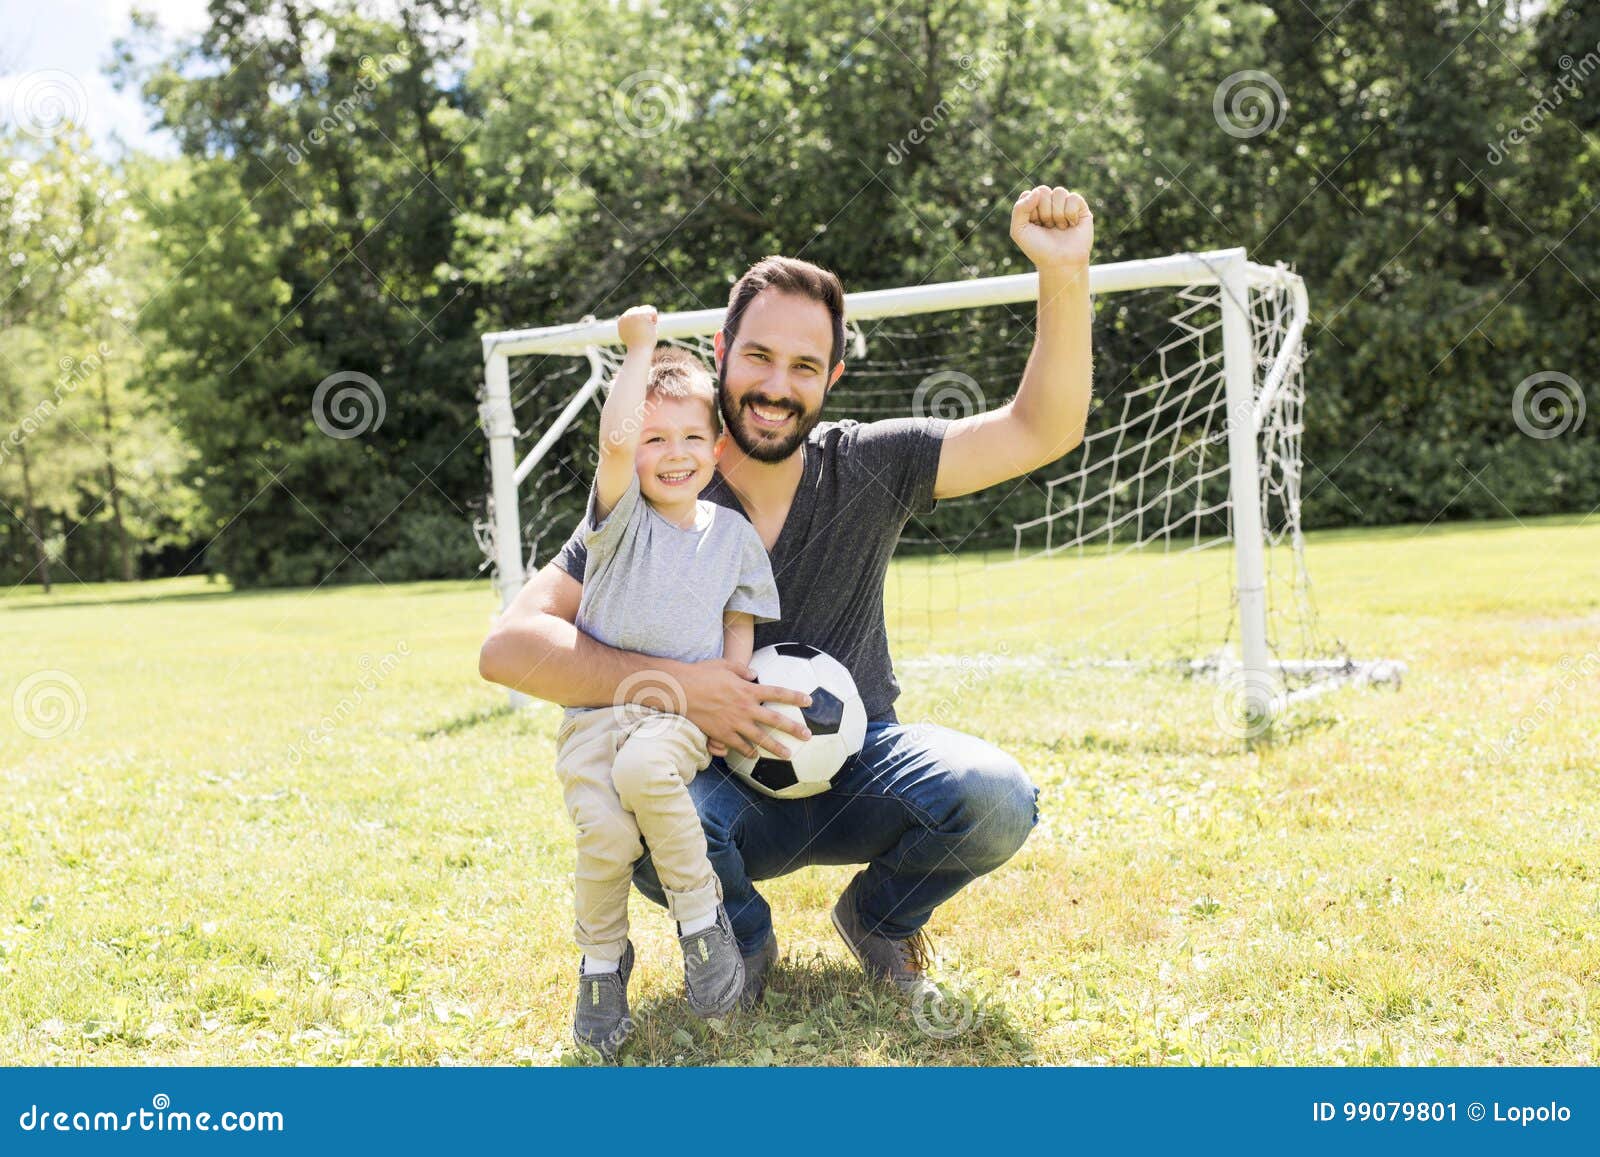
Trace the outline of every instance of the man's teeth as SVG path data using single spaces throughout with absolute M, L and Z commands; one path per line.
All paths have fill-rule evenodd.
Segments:
M 767 423 L 774 424 L 787 420 L 790 412 L 785 409 L 774 409 L 757 405 L 751 405 L 751 410 L 758 418 Z

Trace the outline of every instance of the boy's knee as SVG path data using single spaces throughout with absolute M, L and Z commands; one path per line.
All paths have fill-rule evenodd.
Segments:
M 624 813 L 599 806 L 580 803 L 573 811 L 573 819 L 577 829 L 578 873 L 586 878 L 601 879 L 629 875 L 636 861 L 643 855 L 644 849 L 636 824 Z
M 630 800 L 645 798 L 684 787 L 684 781 L 670 751 L 657 744 L 636 737 L 623 746 L 619 751 L 612 767 L 612 783 L 619 797 L 626 805 Z

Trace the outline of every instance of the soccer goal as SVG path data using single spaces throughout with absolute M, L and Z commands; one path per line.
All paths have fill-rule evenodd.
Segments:
M 1357 664 L 1320 633 L 1304 559 L 1300 507 L 1307 293 L 1297 273 L 1251 262 L 1241 248 L 1097 265 L 1090 272 L 1094 304 L 1095 384 L 1086 441 L 1063 459 L 1012 483 L 941 504 L 932 516 L 910 520 L 890 573 L 885 600 L 896 665 L 997 663 L 1063 670 L 1086 666 L 1158 669 L 1221 680 L 1244 734 L 1254 734 L 1290 703 L 1344 681 L 1394 681 L 1399 664 Z M 595 463 L 595 432 L 602 392 L 621 359 L 615 320 L 588 320 L 485 335 L 481 419 L 489 441 L 490 493 L 478 532 L 503 605 L 510 602 L 531 570 L 555 553 L 581 514 Z M 823 420 L 931 415 L 955 418 L 1005 403 L 1015 391 L 1031 348 L 1038 280 L 1033 273 L 849 293 L 847 371 L 830 396 Z M 686 345 L 710 361 L 710 340 L 725 312 L 721 308 L 662 314 L 658 338 Z

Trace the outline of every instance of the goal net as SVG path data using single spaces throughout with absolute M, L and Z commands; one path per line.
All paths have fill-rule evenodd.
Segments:
M 940 503 L 933 515 L 909 520 L 887 581 L 885 603 L 896 666 L 1000 664 L 1053 672 L 1112 667 L 1215 678 L 1228 687 L 1221 710 L 1251 735 L 1293 700 L 1345 678 L 1391 678 L 1398 670 L 1354 664 L 1318 627 L 1299 525 L 1307 299 L 1300 277 L 1287 269 L 1250 263 L 1238 249 L 1095 266 L 1090 273 L 1094 305 L 1094 392 L 1084 444 L 1057 462 L 1002 486 Z M 479 534 L 504 603 L 560 546 L 581 515 L 594 469 L 599 405 L 621 357 L 614 321 L 585 320 L 574 324 L 487 335 L 483 417 L 491 448 L 491 496 Z M 958 418 L 1006 403 L 1020 381 L 1032 344 L 1037 277 L 1031 274 L 850 294 L 845 375 L 831 393 L 822 418 L 867 421 L 910 414 Z M 661 315 L 657 333 L 710 359 L 722 310 Z

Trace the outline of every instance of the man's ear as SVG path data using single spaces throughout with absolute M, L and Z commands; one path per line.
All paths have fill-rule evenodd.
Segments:
M 720 372 L 725 353 L 725 345 L 724 330 L 718 329 L 714 334 L 713 342 L 714 360 L 714 367 Z
M 842 359 L 834 368 L 828 382 L 827 389 L 831 391 L 831 389 L 842 376 L 845 371 L 845 364 Z

